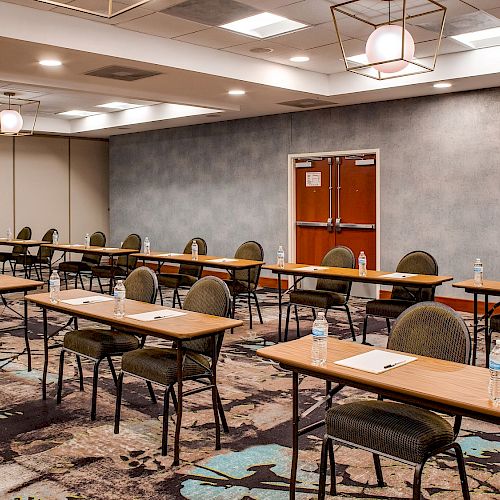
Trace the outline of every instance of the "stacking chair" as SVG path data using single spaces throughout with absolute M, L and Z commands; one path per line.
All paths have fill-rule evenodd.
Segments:
M 297 336 L 300 337 L 298 310 L 298 306 L 304 306 L 312 308 L 314 320 L 316 316 L 315 308 L 325 309 L 325 319 L 329 310 L 345 310 L 349 323 L 353 341 L 357 341 L 348 304 L 352 283 L 353 282 L 322 278 L 317 280 L 316 290 L 297 289 L 290 292 L 286 318 L 285 333 L 285 342 L 288 337 L 289 324 L 291 307 L 294 307 L 297 329 Z M 352 269 L 355 267 L 355 256 L 350 248 L 342 246 L 337 246 L 329 251 L 324 257 L 320 266 L 349 268 Z
M 190 288 L 201 276 L 203 270 L 202 266 L 191 265 L 187 264 L 181 264 L 177 273 L 163 273 L 159 272 L 158 277 L 160 297 L 161 304 L 163 305 L 162 287 L 174 289 L 172 303 L 172 307 L 175 307 L 177 302 L 181 309 L 182 305 L 178 289 L 181 288 Z M 193 241 L 196 241 L 198 245 L 198 255 L 207 255 L 207 245 L 204 239 L 197 237 L 190 240 L 186 245 L 183 252 L 185 254 L 191 254 Z
M 59 271 L 64 273 L 66 289 L 68 288 L 68 283 L 67 274 L 71 273 L 75 275 L 75 288 L 78 288 L 78 277 L 83 290 L 84 286 L 82 275 L 91 275 L 92 271 L 92 267 L 99 265 L 102 257 L 100 254 L 87 253 L 83 253 L 80 261 L 67 261 L 59 263 Z M 100 231 L 97 231 L 92 234 L 90 238 L 90 246 L 104 247 L 106 244 L 106 237 L 104 233 Z
M 140 340 L 134 334 L 110 329 L 91 328 L 87 329 L 76 329 L 67 333 L 64 338 L 63 345 L 60 355 L 59 372 L 57 396 L 57 404 L 61 404 L 63 378 L 64 360 L 65 352 L 76 354 L 80 377 L 80 391 L 83 391 L 83 376 L 80 358 L 83 357 L 94 361 L 93 376 L 93 382 L 91 410 L 91 420 L 96 420 L 96 410 L 98 375 L 99 365 L 105 358 L 108 362 L 115 384 L 117 384 L 117 378 L 111 357 L 116 356 L 121 356 L 125 353 L 139 348 L 144 342 L 144 337 Z M 156 299 L 158 287 L 156 274 L 146 267 L 140 267 L 132 272 L 124 282 L 126 290 L 126 298 L 143 302 L 154 303 Z M 148 387 L 153 398 L 152 386 L 148 383 Z
M 386 319 L 388 332 L 390 335 L 390 320 L 396 318 L 406 309 L 417 302 L 434 300 L 435 287 L 431 287 L 421 289 L 409 287 L 394 286 L 391 295 L 391 299 L 378 299 L 367 302 L 366 307 L 366 312 L 364 320 L 362 343 L 366 344 L 367 326 L 369 317 L 381 317 Z M 404 256 L 397 265 L 396 272 L 432 275 L 438 275 L 438 265 L 433 256 L 426 252 L 422 251 L 413 251 Z
M 15 275 L 14 265 L 13 265 L 16 260 L 17 256 L 22 255 L 24 256 L 25 252 L 27 251 L 25 247 L 15 245 L 11 251 L 4 252 L 0 252 L 0 261 L 2 264 L 2 274 L 6 273 L 5 272 L 5 263 L 9 262 L 12 271 Z M 31 228 L 26 226 L 21 229 L 17 235 L 16 239 L 21 240 L 27 240 L 31 238 L 32 232 Z
M 250 330 L 253 326 L 251 302 L 252 295 L 256 305 L 259 318 L 261 325 L 263 322 L 260 306 L 256 292 L 258 286 L 261 269 L 261 265 L 248 269 L 234 271 L 231 278 L 224 280 L 228 286 L 233 299 L 232 318 L 235 314 L 236 304 L 236 299 L 240 296 L 246 296 L 248 306 L 250 321 Z M 262 246 L 257 241 L 247 241 L 239 246 L 235 253 L 234 258 L 261 261 L 265 258 Z
M 114 433 L 119 433 L 123 379 L 125 374 L 147 380 L 165 388 L 164 395 L 162 441 L 161 455 L 167 455 L 167 447 L 169 412 L 169 401 L 171 396 L 178 417 L 176 434 L 178 439 L 181 426 L 182 406 L 178 407 L 174 387 L 177 382 L 177 351 L 182 348 L 183 381 L 195 381 L 202 385 L 189 390 L 180 387 L 182 398 L 206 390 L 211 390 L 216 434 L 216 449 L 220 449 L 220 433 L 219 416 L 225 433 L 229 432 L 216 382 L 216 367 L 223 340 L 224 334 L 222 333 L 214 337 L 185 341 L 173 348 L 164 348 L 148 347 L 127 353 L 122 357 L 122 370 L 119 374 Z M 225 317 L 230 311 L 230 293 L 224 282 L 217 277 L 209 276 L 197 281 L 188 292 L 184 301 L 184 310 Z
M 461 417 L 456 417 L 453 426 L 436 413 L 407 404 L 386 401 L 380 400 L 363 400 L 337 405 L 327 410 L 325 419 L 326 427 L 321 456 L 319 498 L 324 499 L 328 455 L 330 457 L 331 477 L 331 495 L 336 495 L 335 466 L 333 442 L 369 451 L 373 454 L 378 486 L 384 487 L 380 456 L 385 457 L 414 466 L 413 499 L 419 500 L 421 496 L 421 479 L 424 466 L 430 457 L 453 450 L 458 466 L 464 500 L 469 498 L 467 479 L 462 451 L 456 439 L 460 429 Z M 447 306 L 433 302 L 425 302 L 411 306 L 399 316 L 388 344 L 389 349 L 466 364 L 470 362 L 471 339 L 465 322 L 457 313 Z
M 91 267 L 90 291 L 92 287 L 93 278 L 96 277 L 98 281 L 101 293 L 103 292 L 103 288 L 101 280 L 102 278 L 114 281 L 118 278 L 126 277 L 129 272 L 135 268 L 136 264 L 137 258 L 133 256 L 119 256 L 114 266 L 106 265 L 98 265 Z M 140 251 L 142 243 L 141 238 L 138 234 L 132 233 L 125 240 L 120 248 L 133 249 Z
M 42 271 L 44 266 L 48 269 L 50 275 L 52 268 L 52 258 L 54 253 L 54 249 L 46 247 L 40 246 L 36 255 L 23 255 L 25 254 L 17 255 L 14 264 L 14 274 L 16 271 L 16 266 L 20 264 L 23 268 L 26 266 L 25 272 L 28 277 L 31 277 L 32 269 L 34 268 L 38 279 L 43 281 Z M 41 240 L 48 243 L 52 243 L 53 239 L 53 234 L 58 231 L 52 227 L 46 232 Z

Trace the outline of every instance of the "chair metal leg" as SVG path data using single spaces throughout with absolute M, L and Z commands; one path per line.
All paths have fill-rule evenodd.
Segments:
M 172 308 L 175 308 L 176 306 L 176 289 L 174 289 L 172 299 Z
M 111 357 L 109 356 L 106 357 L 107 360 L 111 371 L 115 386 L 117 386 L 117 384 L 118 382 L 116 373 Z
M 217 388 L 215 384 L 215 381 L 211 380 L 212 384 L 212 390 L 211 388 L 212 396 L 212 402 L 214 417 L 215 426 L 216 440 L 216 444 L 215 449 L 220 451 L 221 447 L 220 426 L 219 414 L 218 401 L 218 395 Z
M 67 291 L 68 288 L 68 284 L 67 273 L 65 272 L 63 272 L 63 276 L 65 283 L 65 287 Z
M 146 381 L 146 382 L 151 399 L 153 404 L 156 404 L 157 402 L 156 397 L 154 392 L 153 387 L 150 381 Z
M 468 486 L 468 482 L 464 459 L 463 454 L 461 447 L 458 443 L 454 443 L 453 448 L 455 451 L 460 477 L 462 492 L 464 500 L 470 500 L 470 494 Z
M 424 463 L 418 464 L 415 468 L 414 472 L 413 491 L 413 500 L 420 500 L 421 496 L 421 484 L 423 468 L 425 464 L 425 461 Z
M 101 360 L 102 359 L 100 359 L 95 362 L 93 372 L 93 387 L 92 392 L 91 415 L 91 419 L 92 421 L 96 420 L 96 408 L 97 398 L 98 376 L 98 371 Z
M 220 418 L 223 429 L 226 434 L 229 433 L 229 429 L 225 415 L 224 409 L 222 403 L 219 393 L 217 388 L 217 400 Z
M 316 310 L 313 306 L 312 309 L 312 313 L 314 322 L 315 321 L 317 317 Z
M 390 319 L 388 318 L 386 318 L 386 323 L 389 336 L 391 332 L 391 326 Z
M 178 289 L 176 289 L 176 292 L 178 304 L 180 309 L 182 309 L 182 303 L 180 295 Z
M 170 393 L 171 395 L 174 408 L 174 409 L 177 414 L 178 404 L 177 398 L 176 396 L 174 386 L 172 386 L 171 389 Z
M 92 273 L 90 277 L 89 290 L 92 291 L 93 285 L 93 276 Z
M 163 307 L 164 304 L 163 297 L 163 291 L 160 285 L 158 287 L 158 292 L 160 299 L 160 303 Z
M 321 452 L 321 458 L 319 474 L 318 500 L 322 500 L 325 498 L 326 480 L 327 467 L 328 447 L 328 443 L 329 439 L 326 435 L 323 440 Z
M 99 276 L 97 276 L 98 283 L 100 288 L 100 292 L 103 293 L 104 293 L 104 290 Z
M 334 451 L 333 445 L 333 441 L 330 439 L 328 443 L 328 447 L 330 464 L 330 479 L 331 477 L 330 494 L 333 496 L 337 494 L 336 485 L 336 471 Z
M 252 309 L 251 306 L 251 295 L 249 290 L 247 293 L 247 300 L 249 313 L 250 329 L 254 328 L 253 327 Z
M 78 275 L 82 289 L 83 290 L 85 289 L 83 281 L 82 274 L 79 272 L 78 271 Z M 75 287 L 77 287 L 76 284 L 76 279 L 75 282 Z
M 300 327 L 299 320 L 298 307 L 295 303 L 294 308 L 295 316 L 297 328 L 297 338 L 300 338 Z
M 60 404 L 62 399 L 62 389 L 63 379 L 64 361 L 65 351 L 63 348 L 60 353 L 59 370 L 58 377 L 57 396 L 56 400 L 56 404 Z
M 259 302 L 258 297 L 255 291 L 252 292 L 252 293 L 254 297 L 259 318 L 260 324 L 263 324 L 263 320 L 262 316 Z
M 80 391 L 84 391 L 84 383 L 82 366 L 80 356 L 78 355 L 76 355 L 77 364 L 79 373 L 79 385 Z
M 363 344 L 367 344 L 366 339 L 367 335 L 367 331 L 368 315 L 365 315 L 363 326 L 362 343 Z
M 170 384 L 166 389 L 164 395 L 163 419 L 162 428 L 162 439 L 161 452 L 162 456 L 167 456 L 168 434 L 169 407 L 169 396 L 171 392 L 172 387 Z
M 350 311 L 349 306 L 346 304 L 345 303 L 345 307 L 349 323 L 352 337 L 353 341 L 356 342 L 356 336 L 354 328 Z
M 287 312 L 285 326 L 284 341 L 286 342 L 288 338 L 289 325 L 290 315 L 291 305 L 293 305 L 289 303 L 287 306 Z
M 380 487 L 384 487 L 385 485 L 383 477 L 383 474 L 380 460 L 380 456 L 376 454 L 373 454 L 373 457 L 376 474 L 377 480 L 377 485 Z
M 123 382 L 124 372 L 120 371 L 118 378 L 117 391 L 116 402 L 115 415 L 114 430 L 114 434 L 118 434 L 119 432 L 120 421 L 121 409 L 121 402 L 122 396 Z

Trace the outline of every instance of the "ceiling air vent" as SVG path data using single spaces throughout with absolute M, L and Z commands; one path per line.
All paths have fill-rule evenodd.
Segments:
M 318 99 L 308 98 L 304 99 L 295 100 L 277 103 L 281 105 L 293 107 L 304 109 L 326 106 L 332 106 L 338 104 L 330 101 L 326 101 Z
M 145 70 L 123 66 L 114 65 L 108 66 L 99 69 L 86 72 L 85 75 L 124 81 L 134 81 L 154 76 L 160 74 L 160 72 Z

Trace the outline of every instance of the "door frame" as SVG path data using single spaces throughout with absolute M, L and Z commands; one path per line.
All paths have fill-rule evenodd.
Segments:
M 321 152 L 312 152 L 288 154 L 288 207 L 287 211 L 288 215 L 288 260 L 295 263 L 296 257 L 296 185 L 295 168 L 294 163 L 296 159 L 314 157 L 325 157 L 346 156 L 360 154 L 374 154 L 376 158 L 376 257 L 376 270 L 380 270 L 380 148 L 367 148 L 369 149 L 339 151 Z M 377 297 L 379 296 L 380 286 L 376 285 Z

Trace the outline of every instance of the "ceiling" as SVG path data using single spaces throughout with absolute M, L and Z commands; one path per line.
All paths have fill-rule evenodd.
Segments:
M 109 20 L 30 0 L 8 0 L 0 3 L 1 24 L 0 29 L 0 92 L 12 90 L 41 101 L 40 114 L 36 129 L 41 132 L 101 136 L 144 130 L 302 110 L 285 102 L 318 99 L 326 106 L 395 99 L 437 93 L 431 83 L 443 80 L 450 81 L 454 85 L 443 92 L 500 86 L 500 45 L 473 50 L 447 36 L 443 40 L 435 72 L 380 82 L 346 72 L 330 11 L 331 2 L 324 0 L 240 0 L 236 5 L 238 12 L 270 12 L 309 25 L 301 30 L 265 39 L 258 39 L 214 26 L 226 15 L 229 20 L 235 5 L 225 0 L 153 0 Z M 500 26 L 500 0 L 441 0 L 447 8 L 447 22 L 450 29 L 466 21 L 485 19 Z M 77 109 L 99 112 L 97 105 L 112 101 L 124 101 L 150 108 L 148 112 L 133 110 L 108 113 L 104 116 L 70 120 L 56 114 L 62 111 Z M 110 66 L 118 66 L 154 72 L 155 76 L 134 81 L 119 80 L 86 75 L 91 71 Z M 423 58 L 431 56 L 438 36 L 434 29 L 422 25 L 411 29 L 416 43 L 416 57 Z M 351 22 L 345 29 L 346 48 L 351 54 L 364 52 L 366 31 Z M 377 8 L 388 4 L 379 0 L 361 0 L 367 6 L 363 11 L 375 17 L 386 16 Z M 73 0 L 67 3 L 84 8 L 99 9 L 108 3 L 104 0 Z M 64 64 L 57 68 L 41 67 L 37 61 L 46 58 L 57 58 Z M 227 91 L 236 88 L 246 90 L 245 96 L 228 96 Z M 288 59 L 297 55 L 310 57 L 308 62 L 294 63 Z M 426 0 L 408 0 L 410 7 L 418 8 Z M 119 0 L 116 9 L 135 2 L 131 0 Z

